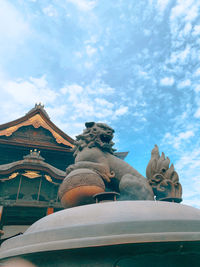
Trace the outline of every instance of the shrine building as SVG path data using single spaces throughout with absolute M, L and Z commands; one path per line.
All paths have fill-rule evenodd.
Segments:
M 0 227 L 1 233 L 5 233 L 0 237 L 3 239 L 24 231 L 32 224 L 39 219 L 62 208 L 61 204 L 58 198 L 58 188 L 65 176 L 65 171 L 66 167 L 74 162 L 72 149 L 74 140 L 58 128 L 50 119 L 44 108 L 41 104 L 36 104 L 34 108 L 29 111 L 26 115 L 16 120 L 0 125 Z
M 72 138 L 58 128 L 50 119 L 42 104 L 36 104 L 34 108 L 29 111 L 26 115 L 16 120 L 0 125 L 0 238 L 2 241 L 9 237 L 22 233 L 31 225 L 36 221 L 45 216 L 63 208 L 58 197 L 58 189 L 60 185 L 65 177 L 65 170 L 69 165 L 74 163 L 73 153 L 74 141 Z M 126 152 L 118 152 L 114 154 L 119 158 L 124 159 L 128 153 Z

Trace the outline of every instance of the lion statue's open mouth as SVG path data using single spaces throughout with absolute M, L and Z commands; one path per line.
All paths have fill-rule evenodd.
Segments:
M 109 144 L 112 139 L 112 136 L 104 134 L 102 134 L 101 133 L 100 138 L 103 143 L 105 143 Z

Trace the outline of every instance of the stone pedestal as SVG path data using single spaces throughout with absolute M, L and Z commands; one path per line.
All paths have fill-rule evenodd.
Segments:
M 45 217 L 35 223 L 22 235 L 8 240 L 3 243 L 0 252 L 0 257 L 1 261 L 16 257 L 23 257 L 34 263 L 39 267 L 58 266 L 116 266 L 114 267 L 143 266 L 199 266 L 200 258 L 200 210 L 184 205 L 174 203 L 147 201 L 118 201 L 114 202 L 107 202 L 88 205 L 63 210 Z

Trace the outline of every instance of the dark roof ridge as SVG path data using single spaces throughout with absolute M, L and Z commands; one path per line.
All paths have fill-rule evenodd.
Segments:
M 44 104 L 41 104 L 41 102 L 37 103 L 39 104 L 35 103 L 35 105 L 31 110 L 26 113 L 26 115 L 27 115 L 31 113 L 36 110 L 40 109 L 46 116 L 48 118 L 49 118 L 50 121 L 50 117 L 44 108 Z

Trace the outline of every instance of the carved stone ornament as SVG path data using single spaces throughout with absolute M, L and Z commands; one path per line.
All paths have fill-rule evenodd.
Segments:
M 94 199 L 93 197 L 94 195 L 105 191 L 105 186 L 103 181 L 100 176 L 95 172 L 89 169 L 83 168 L 85 169 L 80 169 L 74 170 L 65 178 L 59 189 L 58 193 L 61 200 L 62 205 L 67 208 L 67 207 L 71 207 L 85 204 L 94 203 Z
M 156 144 L 155 146 L 151 153 L 151 160 L 150 160 L 146 169 L 146 175 L 149 182 L 151 186 L 156 197 L 156 200 L 163 200 L 168 201 L 181 202 L 182 200 L 182 187 L 180 183 L 179 182 L 179 177 L 177 173 L 174 169 L 173 163 L 169 168 L 170 160 L 167 156 L 165 159 L 165 155 L 162 151 L 162 153 L 160 157 L 158 146 Z
M 116 157 L 114 154 L 115 149 L 113 149 L 114 142 L 112 142 L 114 131 L 111 127 L 104 123 L 86 122 L 85 124 L 86 128 L 83 133 L 77 136 L 76 138 L 74 150 L 75 164 L 69 166 L 66 171 L 67 175 L 63 183 L 60 187 L 60 191 L 61 203 L 65 188 L 66 197 L 69 194 L 64 186 L 65 183 L 68 183 L 68 187 L 76 181 L 75 177 L 70 177 L 71 173 L 77 170 L 80 170 L 79 175 L 84 177 L 85 175 L 80 172 L 84 169 L 91 170 L 93 174 L 89 180 L 85 179 L 84 181 L 85 185 L 90 185 L 94 178 L 94 180 L 98 177 L 99 181 L 103 182 L 107 191 L 115 191 L 120 193 L 120 198 L 124 200 L 126 199 L 131 200 L 154 200 L 154 196 L 153 191 L 146 178 L 144 177 L 126 162 Z M 78 179 L 78 183 L 81 184 L 82 178 Z

